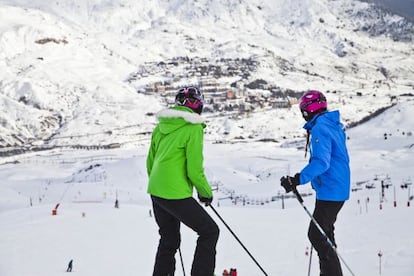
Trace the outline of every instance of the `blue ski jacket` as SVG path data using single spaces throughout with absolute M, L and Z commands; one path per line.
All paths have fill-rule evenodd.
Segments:
M 303 168 L 300 174 L 300 185 L 311 182 L 312 187 L 316 192 L 316 199 L 328 201 L 344 201 L 349 199 L 350 193 L 350 176 L 349 157 L 346 145 L 346 137 L 343 126 L 340 122 L 340 116 L 339 111 L 332 111 L 323 113 L 314 117 L 302 127 L 310 133 L 310 160 L 307 166 Z

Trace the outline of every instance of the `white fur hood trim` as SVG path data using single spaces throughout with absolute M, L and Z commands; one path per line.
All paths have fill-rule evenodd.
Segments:
M 165 109 L 160 111 L 156 114 L 156 118 L 158 119 L 162 117 L 163 118 L 182 118 L 186 121 L 190 123 L 195 124 L 205 123 L 205 119 L 197 113 L 193 113 L 185 111 L 170 109 Z

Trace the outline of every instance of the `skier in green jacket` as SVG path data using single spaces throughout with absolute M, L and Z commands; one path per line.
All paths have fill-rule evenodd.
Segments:
M 176 106 L 160 111 L 157 115 L 159 122 L 152 134 L 151 143 L 147 159 L 147 171 L 149 179 L 148 192 L 151 196 L 155 220 L 159 227 L 160 238 L 154 266 L 153 276 L 173 276 L 175 271 L 175 254 L 180 245 L 180 226 L 181 222 L 199 234 L 191 271 L 191 276 L 214 276 L 216 248 L 219 232 L 218 226 L 205 210 L 193 197 L 193 187 L 197 192 L 199 200 L 207 206 L 212 203 L 213 197 L 211 188 L 204 174 L 203 159 L 203 130 L 205 126 L 204 119 L 200 116 L 203 106 L 203 97 L 198 88 L 192 87 L 187 87 L 179 90 L 175 99 Z

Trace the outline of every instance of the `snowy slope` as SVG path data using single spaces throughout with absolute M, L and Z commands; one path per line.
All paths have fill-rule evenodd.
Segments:
M 311 88 L 327 91 L 332 108 L 342 107 L 346 123 L 355 122 L 381 107 L 389 105 L 391 97 L 413 92 L 412 43 L 392 40 L 386 32 L 379 36 L 372 36 L 360 30 L 379 23 L 367 15 L 374 14 L 368 4 L 350 0 L 332 1 L 323 0 L 289 1 L 285 0 L 223 1 L 132 1 L 128 0 L 106 1 L 58 1 L 0 0 L 0 92 L 0 145 L 4 147 L 43 145 L 107 145 L 113 143 L 142 143 L 155 121 L 150 115 L 163 107 L 164 102 L 156 96 L 143 95 L 136 91 L 157 81 L 167 79 L 162 70 L 133 82 L 125 81 L 141 67 L 152 62 L 156 63 L 178 57 L 194 57 L 205 58 L 213 65 L 221 58 L 252 58 L 260 63 L 257 70 L 251 73 L 248 81 L 262 79 L 285 90 L 301 91 Z M 297 136 L 297 127 L 283 124 L 288 119 L 296 117 L 296 112 L 287 114 L 285 110 L 257 110 L 245 122 L 226 115 L 209 114 L 212 133 L 206 134 L 209 140 L 232 140 L 241 136 L 256 140 L 267 138 L 279 140 L 287 134 Z M 380 18 L 386 23 L 413 28 L 396 16 L 388 15 Z M 193 83 L 200 80 L 190 78 L 179 83 Z M 401 101 L 413 98 L 404 96 Z
M 123 276 L 151 274 L 158 238 L 156 223 L 150 215 L 151 206 L 146 190 L 147 181 L 145 163 L 148 145 L 127 150 L 88 151 L 54 150 L 3 158 L 0 168 L 0 248 L 0 276 L 52 276 L 64 274 L 69 260 L 73 258 L 75 275 Z M 361 190 L 354 191 L 339 216 L 336 226 L 336 237 L 340 253 L 356 275 L 379 275 L 380 265 L 378 253 L 382 251 L 381 267 L 382 275 L 412 276 L 414 272 L 414 243 L 413 200 L 408 208 L 407 203 L 414 190 L 399 187 L 413 177 L 412 170 L 414 137 L 407 134 L 413 132 L 414 120 L 412 116 L 413 101 L 397 105 L 371 121 L 347 131 L 349 137 L 348 146 L 351 158 L 352 186 Z M 284 174 L 294 173 L 306 164 L 302 149 L 281 147 L 279 143 L 217 144 L 207 141 L 204 149 L 206 173 L 212 186 L 219 188 L 214 194 L 214 206 L 269 275 L 297 276 L 306 274 L 309 260 L 309 244 L 306 233 L 309 218 L 295 199 L 285 199 L 283 210 L 281 200 L 272 201 L 272 197 L 282 194 L 278 179 Z M 263 275 L 258 268 L 215 215 L 209 211 L 221 228 L 217 257 L 217 276 L 226 268 L 236 267 L 240 275 Z M 181 247 L 186 273 L 189 273 L 196 237 L 188 228 L 183 227 Z M 380 201 L 380 182 L 389 175 L 392 185 L 384 191 L 384 201 Z M 314 195 L 304 198 L 306 206 L 312 211 Z M 318 275 L 317 260 L 314 254 L 311 275 Z M 60 202 L 57 216 L 51 216 L 52 209 Z M 177 254 L 177 275 L 183 275 Z M 308 185 L 300 188 L 303 193 L 312 192 Z M 115 198 L 120 199 L 120 209 L 114 209 Z M 365 184 L 375 184 L 375 189 L 367 189 Z M 238 198 L 237 205 L 228 197 Z M 344 276 L 350 274 L 344 267 Z M 387 133 L 389 138 L 385 139 L 383 133 Z

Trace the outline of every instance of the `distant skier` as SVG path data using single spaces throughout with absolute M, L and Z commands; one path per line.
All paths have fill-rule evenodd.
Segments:
M 68 266 L 66 272 L 72 272 L 73 263 L 73 259 L 72 258 L 68 264 Z
M 313 215 L 334 245 L 336 247 L 334 236 L 334 226 L 337 216 L 345 201 L 349 199 L 350 191 L 350 177 L 349 158 L 346 145 L 346 136 L 344 132 L 343 126 L 340 122 L 340 116 L 339 111 L 327 111 L 327 102 L 325 97 L 320 91 L 310 90 L 303 95 L 300 101 L 300 109 L 303 116 L 307 122 L 304 126 L 308 133 L 307 137 L 306 152 L 307 152 L 309 140 L 310 137 L 310 160 L 308 165 L 304 167 L 301 171 L 293 176 L 286 176 L 281 178 L 281 185 L 285 188 L 286 192 L 292 191 L 296 186 L 311 182 L 313 188 L 316 192 L 316 202 Z M 311 243 L 318 253 L 320 265 L 320 276 L 343 276 L 339 260 L 337 255 L 317 228 L 315 224 L 311 221 L 308 232 L 308 236 Z
M 160 111 L 157 115 L 159 122 L 152 134 L 151 142 L 146 164 L 149 178 L 148 191 L 152 198 L 154 216 L 159 228 L 160 238 L 154 266 L 153 276 L 161 276 L 174 275 L 175 269 L 175 254 L 180 245 L 180 226 L 181 222 L 199 234 L 192 264 L 191 275 L 204 276 L 214 276 L 216 248 L 219 232 L 218 226 L 205 210 L 193 197 L 193 186 L 197 190 L 199 200 L 207 206 L 213 201 L 212 190 L 204 174 L 203 161 L 203 137 L 204 119 L 200 116 L 203 106 L 203 96 L 197 88 L 187 87 L 178 91 L 175 100 L 176 106 Z
M 118 199 L 116 199 L 114 207 L 117 208 L 119 208 L 119 203 Z

